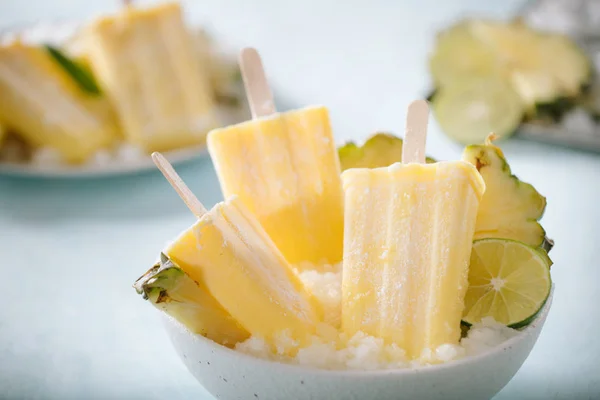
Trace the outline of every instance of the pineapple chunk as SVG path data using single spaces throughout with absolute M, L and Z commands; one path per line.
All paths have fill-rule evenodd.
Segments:
M 31 145 L 52 147 L 57 150 L 67 162 L 76 163 L 84 162 L 98 149 L 110 146 L 118 135 L 118 130 L 111 110 L 102 98 L 91 96 L 83 91 L 67 72 L 53 60 L 43 48 L 29 46 L 18 42 L 0 47 L 0 119 L 18 135 Z
M 396 162 L 401 162 L 403 140 L 400 138 L 388 133 L 376 133 L 367 139 L 365 143 L 360 146 L 352 142 L 347 143 L 338 148 L 338 158 L 339 156 L 342 171 L 351 168 L 371 168 L 386 167 Z M 427 157 L 427 162 L 436 162 L 431 158 Z
M 493 135 L 491 135 L 484 145 L 471 145 L 465 148 L 462 159 L 474 165 L 482 176 L 486 184 L 486 191 L 480 203 L 475 230 L 474 240 L 486 238 L 500 238 L 517 240 L 534 247 L 539 247 L 544 243 L 545 233 L 539 222 L 545 210 L 546 200 L 533 186 L 520 180 L 513 175 L 501 149 L 492 144 Z
M 151 302 L 154 306 L 177 320 L 194 333 L 202 335 L 220 344 L 231 347 L 249 337 L 249 333 L 243 328 L 236 321 L 207 290 L 204 286 L 194 280 L 162 253 L 161 260 L 135 282 L 134 287 L 138 293 Z

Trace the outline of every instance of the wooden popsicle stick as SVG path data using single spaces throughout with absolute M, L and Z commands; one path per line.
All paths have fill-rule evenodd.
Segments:
M 152 155 L 152 160 L 181 198 L 189 209 L 198 219 L 208 212 L 203 205 L 184 182 L 164 156 L 158 152 L 154 152 Z
M 428 103 L 424 100 L 416 100 L 409 105 L 407 113 L 405 135 L 403 143 L 402 156 L 402 161 L 404 164 L 413 163 L 425 163 L 426 158 L 425 153 L 426 139 L 428 122 L 429 110 Z
M 276 112 L 275 106 L 272 93 L 267 81 L 261 59 L 256 49 L 248 47 L 241 50 L 239 57 L 239 62 L 245 89 L 253 119 L 270 115 Z

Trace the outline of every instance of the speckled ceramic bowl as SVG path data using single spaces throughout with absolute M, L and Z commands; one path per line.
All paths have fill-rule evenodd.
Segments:
M 327 371 L 263 360 L 221 346 L 201 336 L 190 333 L 184 326 L 171 319 L 166 323 L 167 329 L 176 350 L 188 369 L 207 390 L 218 399 L 231 400 L 235 399 L 244 400 L 260 399 L 265 400 L 327 400 L 331 399 L 358 400 L 441 399 L 489 399 L 502 389 L 517 372 L 531 351 L 540 334 L 552 302 L 552 293 L 536 320 L 520 333 L 487 353 L 444 364 L 413 369 L 370 371 Z

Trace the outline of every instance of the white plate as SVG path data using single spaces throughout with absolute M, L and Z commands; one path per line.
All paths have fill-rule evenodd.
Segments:
M 76 167 L 65 165 L 43 165 L 31 163 L 20 163 L 0 162 L 0 175 L 19 177 L 46 178 L 91 178 L 124 175 L 142 172 L 156 168 L 150 157 L 150 156 L 127 162 L 116 162 L 99 165 L 85 165 Z M 198 146 L 162 153 L 173 165 L 200 158 L 206 155 L 207 151 L 205 146 Z
M 47 178 L 90 178 L 127 175 L 151 170 L 156 168 L 149 155 L 144 155 L 127 161 L 116 158 L 101 164 L 86 164 L 79 166 L 72 166 L 64 164 L 49 164 L 44 163 L 0 161 L 0 175 L 18 177 Z M 200 145 L 161 153 L 174 165 L 205 157 L 208 153 L 206 145 Z M 238 110 L 230 110 L 223 108 L 218 111 L 219 119 L 224 126 L 251 119 L 245 105 Z
M 93 163 L 76 166 L 61 164 L 26 162 L 16 162 L 0 159 L 0 176 L 28 177 L 39 178 L 90 178 L 125 175 L 138 173 L 154 169 L 155 167 L 149 155 L 145 155 L 127 160 L 115 157 L 106 162 L 94 164 Z M 0 28 L 0 42 L 12 40 L 17 32 L 23 42 L 36 43 L 59 45 L 69 39 L 82 24 L 68 21 L 55 22 L 42 23 L 26 26 L 19 26 Z M 243 84 L 239 81 L 232 90 L 241 100 L 239 107 L 220 107 L 217 112 L 222 125 L 229 125 L 250 119 L 248 107 L 245 102 Z M 208 153 L 205 145 L 190 147 L 162 153 L 172 164 L 178 164 L 205 157 Z M 226 50 L 224 46 L 218 50 L 233 58 L 232 52 Z

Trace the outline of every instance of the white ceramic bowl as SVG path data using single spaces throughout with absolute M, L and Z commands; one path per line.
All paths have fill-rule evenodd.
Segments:
M 201 336 L 190 333 L 184 326 L 169 317 L 166 324 L 168 333 L 179 356 L 196 379 L 217 399 L 231 400 L 235 399 L 246 400 L 260 399 L 265 400 L 327 400 L 331 399 L 360 400 L 439 399 L 490 399 L 506 385 L 516 373 L 528 356 L 539 336 L 551 305 L 553 292 L 537 318 L 518 335 L 508 340 L 493 350 L 480 355 L 439 365 L 410 369 L 371 371 L 333 371 L 314 369 L 259 359 L 221 346 Z

